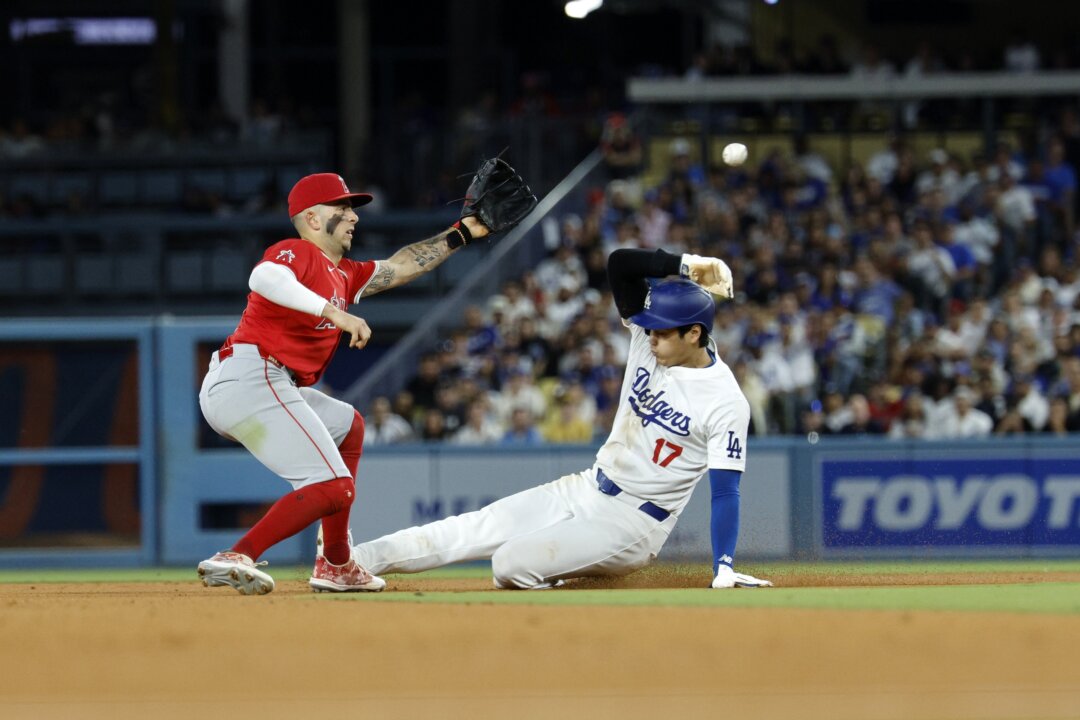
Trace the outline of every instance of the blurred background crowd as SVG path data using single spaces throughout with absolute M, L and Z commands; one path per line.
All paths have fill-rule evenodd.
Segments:
M 796 139 L 794 155 L 773 152 L 737 168 L 696 163 L 687 138 L 671 140 L 668 173 L 656 184 L 641 182 L 641 143 L 624 115 L 609 117 L 602 147 L 612 180 L 592 193 L 586 214 L 563 216 L 550 257 L 479 306 L 469 307 L 464 325 L 424 358 L 413 381 L 393 398 L 379 397 L 370 412 L 369 439 L 375 443 L 417 438 L 462 443 L 584 442 L 607 433 L 618 398 L 628 342 L 608 292 L 604 259 L 616 247 L 655 248 L 720 257 L 733 269 L 738 292 L 735 301 L 719 304 L 713 338 L 751 403 L 753 434 L 876 434 L 896 438 L 951 438 L 1035 432 L 1064 433 L 1080 429 L 1080 286 L 1075 225 L 1080 134 L 1075 107 L 1063 107 L 1046 141 L 1027 152 L 1002 144 L 992 153 L 962 157 L 938 147 L 919 158 L 900 135 L 864 164 L 854 164 L 842 175 Z
M 827 76 L 885 82 L 947 74 L 1043 76 L 1080 68 L 1080 45 L 1072 17 L 1024 29 L 1006 1 L 892 2 L 614 1 L 582 22 L 566 20 L 558 3 L 520 3 L 513 18 L 498 0 L 452 1 L 425 8 L 439 22 L 415 23 L 413 4 L 243 2 L 93 2 L 10 2 L 0 12 L 0 57 L 11 76 L 11 101 L 0 114 L 0 304 L 12 314 L 234 313 L 252 261 L 288 229 L 282 219 L 286 190 L 305 172 L 338 167 L 353 189 L 377 195 L 360 220 L 370 231 L 353 256 L 373 256 L 440 226 L 464 190 L 459 174 L 503 147 L 542 196 L 594 149 L 602 153 L 602 168 L 541 226 L 548 257 L 466 309 L 461 326 L 431 339 L 409 382 L 367 402 L 368 442 L 528 443 L 592 441 L 607 434 L 618 399 L 629 338 L 612 305 L 605 270 L 607 254 L 619 247 L 655 248 L 721 257 L 732 267 L 738 295 L 718 308 L 712 338 L 751 402 L 754 434 L 875 434 L 899 439 L 1080 431 L 1080 329 L 1076 173 L 1080 163 L 1080 116 L 1076 96 L 983 98 L 962 92 L 951 98 L 875 101 L 741 102 L 645 107 L 627 99 L 628 78 L 683 79 Z M 429 287 L 403 288 L 395 296 L 434 304 L 455 281 L 449 271 Z M 747 142 L 751 159 L 734 169 L 718 162 L 713 142 Z M 399 307 L 379 317 L 380 338 L 397 339 L 414 319 Z M 863 152 L 829 153 L 819 139 L 847 146 L 862 142 Z M 780 145 L 754 144 L 762 133 L 786 138 Z M 1033 0 L 1043 16 L 1058 4 Z M 964 132 L 978 143 L 953 143 Z

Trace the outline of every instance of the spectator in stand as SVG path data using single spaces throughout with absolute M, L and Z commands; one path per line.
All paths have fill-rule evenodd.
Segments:
M 938 318 L 944 317 L 945 306 L 951 289 L 951 284 L 956 274 L 956 267 L 948 251 L 934 243 L 930 224 L 924 220 L 917 220 L 914 225 L 913 238 L 915 242 L 915 249 L 907 258 L 906 266 L 909 282 L 913 288 L 916 302 L 922 309 L 932 313 Z
M 596 408 L 596 418 L 594 424 L 594 434 L 601 436 L 606 435 L 612 427 L 620 398 L 622 375 L 620 368 L 610 365 L 604 365 L 599 368 L 598 373 L 600 380 L 599 388 L 594 397 Z
M 671 214 L 661 208 L 658 203 L 659 191 L 654 188 L 644 193 L 642 206 L 636 217 L 637 233 L 640 240 L 639 248 L 654 249 L 665 247 L 668 240 L 669 230 L 673 221 Z
M 442 417 L 442 425 L 447 436 L 452 435 L 463 423 L 465 411 L 461 395 L 461 381 L 447 380 L 440 384 L 436 391 L 434 408 L 438 410 Z
M 994 258 L 994 250 L 1000 240 L 1000 230 L 990 217 L 976 215 L 974 202 L 970 200 L 963 200 L 958 207 L 959 218 L 952 230 L 953 239 L 956 244 L 967 248 L 976 263 L 975 274 L 973 281 L 973 290 L 980 294 L 987 294 L 992 289 L 992 269 Z
M 625 115 L 621 113 L 611 113 L 605 121 L 600 142 L 600 148 L 609 179 L 624 179 L 636 176 L 640 172 L 642 163 L 642 145 L 639 137 L 634 131 Z
M 505 446 L 526 446 L 543 444 L 543 437 L 535 425 L 534 416 L 527 407 L 517 407 L 512 410 L 509 427 L 499 443 Z
M 416 375 L 409 382 L 406 388 L 409 392 L 415 405 L 421 408 L 434 407 L 436 391 L 441 381 L 441 369 L 439 355 L 432 353 L 428 353 L 421 357 Z
M 538 266 L 535 274 L 535 278 L 545 297 L 549 301 L 557 296 L 560 290 L 564 287 L 570 289 L 572 294 L 577 292 L 586 285 L 586 274 L 584 265 L 573 246 L 564 243 L 557 248 L 554 255 L 542 261 Z
M 1049 419 L 1050 405 L 1048 401 L 1041 393 L 1033 375 L 1029 373 L 1018 373 L 1013 380 L 1013 387 L 1010 394 L 1018 413 L 1024 421 L 1026 431 L 1041 432 Z
M 938 229 L 941 246 L 951 257 L 956 272 L 951 279 L 951 298 L 965 302 L 970 301 L 974 295 L 978 266 L 974 255 L 967 246 L 957 242 L 955 232 L 957 224 L 955 221 L 947 221 L 939 224 Z
M 505 432 L 490 414 L 488 408 L 489 404 L 484 398 L 476 398 L 468 406 L 465 422 L 452 437 L 450 441 L 457 445 L 484 445 L 498 443 Z
M 1051 433 L 1058 436 L 1064 436 L 1072 432 L 1080 430 L 1080 426 L 1071 425 L 1068 403 L 1064 397 L 1058 396 L 1052 399 L 1050 403 L 1047 425 L 1043 428 L 1044 432 Z
M 550 443 L 586 443 L 591 442 L 594 432 L 593 424 L 582 417 L 579 413 L 572 397 L 564 390 L 556 389 L 554 411 L 544 423 L 541 430 L 544 439 Z
M 507 368 L 507 379 L 501 390 L 490 394 L 490 403 L 496 419 L 501 425 L 506 426 L 510 424 L 514 410 L 519 407 L 523 407 L 529 411 L 530 417 L 543 417 L 546 409 L 546 403 L 543 393 L 534 383 L 530 371 L 524 367 L 519 365 Z
M 951 402 L 945 401 L 937 417 L 936 437 L 945 438 L 964 438 L 985 437 L 991 434 L 994 427 L 994 421 L 988 414 L 973 407 L 977 396 L 971 388 L 961 385 L 954 391 Z
M 18 117 L 12 122 L 10 132 L 5 135 L 0 134 L 0 157 L 16 159 L 26 158 L 43 152 L 47 148 L 41 137 L 32 131 L 25 119 Z
M 1007 72 L 1020 73 L 1033 73 L 1039 69 L 1041 62 L 1040 53 L 1037 47 L 1031 40 L 1025 28 L 1016 28 L 1013 33 L 1004 51 L 1004 65 Z
M 432 407 L 427 409 L 423 413 L 423 420 L 420 435 L 420 439 L 427 442 L 443 441 L 449 438 L 450 434 L 446 427 L 445 419 L 441 411 L 436 408 Z
M 891 423 L 887 436 L 892 439 L 932 439 L 930 424 L 922 394 L 916 391 L 909 394 L 903 403 L 903 408 L 899 416 Z
M 483 310 L 477 305 L 471 304 L 464 309 L 463 325 L 467 338 L 465 345 L 468 355 L 481 355 L 497 350 L 501 344 L 501 338 L 496 324 L 485 319 Z
M 846 405 L 850 413 L 848 422 L 841 426 L 838 434 L 849 435 L 877 435 L 884 434 L 886 430 L 882 423 L 872 417 L 869 404 L 865 396 L 860 394 L 853 394 Z
M 520 283 L 511 279 L 503 284 L 502 295 L 506 301 L 505 319 L 508 325 L 518 327 L 523 320 L 534 318 L 537 313 L 536 305 L 530 298 L 526 296 Z
M 1059 247 L 1063 247 L 1072 240 L 1075 228 L 1075 220 L 1074 216 L 1077 184 L 1076 170 L 1066 159 L 1065 143 L 1061 137 L 1056 136 L 1050 141 L 1044 179 L 1049 191 L 1049 207 L 1058 231 L 1056 242 Z
M 392 411 L 389 399 L 383 395 L 374 399 L 370 409 L 366 416 L 363 443 L 365 448 L 370 446 L 391 444 L 410 441 L 414 435 L 411 423 L 404 418 Z
M 959 202 L 961 195 L 961 176 L 951 165 L 948 153 L 943 148 L 935 148 L 929 152 L 930 168 L 918 174 L 915 184 L 915 190 L 919 195 L 933 190 L 942 191 L 947 205 L 954 205 Z

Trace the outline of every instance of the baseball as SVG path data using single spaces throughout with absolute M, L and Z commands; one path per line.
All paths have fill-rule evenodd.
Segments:
M 748 156 L 748 151 L 746 145 L 739 143 L 730 143 L 723 148 L 722 157 L 725 163 L 730 166 L 737 166 L 745 162 Z

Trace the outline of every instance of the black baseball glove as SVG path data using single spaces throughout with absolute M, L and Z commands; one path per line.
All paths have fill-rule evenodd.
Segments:
M 514 227 L 537 206 L 538 200 L 521 176 L 505 161 L 497 157 L 484 161 L 474 176 L 465 197 L 461 217 L 476 216 L 494 234 Z

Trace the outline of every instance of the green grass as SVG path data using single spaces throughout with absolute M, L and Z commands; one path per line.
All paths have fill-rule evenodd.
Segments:
M 547 592 L 446 591 L 349 595 L 314 595 L 304 597 L 337 601 L 474 604 L 582 605 L 861 610 L 957 611 L 1080 614 L 1080 582 L 1049 582 L 986 585 L 779 588 L 714 592 L 703 589 L 575 589 Z M 740 568 L 764 578 L 810 572 L 837 575 L 876 573 L 898 574 L 1011 572 L 1015 573 L 1080 572 L 1080 560 L 981 561 L 780 563 L 752 563 Z M 134 569 L 0 570 L 0 583 L 196 582 L 194 567 Z M 415 581 L 427 578 L 469 579 L 490 577 L 490 569 L 484 563 L 440 569 L 409 578 Z M 278 566 L 271 569 L 279 580 L 305 580 L 309 574 L 309 567 Z M 700 566 L 657 566 L 662 571 L 706 576 Z M 389 576 L 392 585 L 396 576 Z
M 762 562 L 740 565 L 739 569 L 761 577 L 802 573 L 817 573 L 835 575 L 847 575 L 877 573 L 898 574 L 1016 572 L 1032 573 L 1055 572 L 1080 572 L 1080 560 L 1072 559 L 957 561 L 939 560 L 922 562 L 888 561 L 856 562 Z M 101 582 L 186 582 L 194 579 L 194 565 L 178 567 L 102 569 L 24 569 L 0 570 L 0 583 Z M 490 568 L 485 562 L 432 570 L 414 577 L 462 579 L 490 577 Z M 269 571 L 283 579 L 306 578 L 311 569 L 307 566 L 271 566 Z M 700 575 L 706 571 L 703 565 L 669 565 L 657 564 L 657 568 L 672 568 L 679 572 Z
M 777 588 L 753 590 L 713 591 L 702 589 L 571 590 L 547 592 L 429 592 L 320 596 L 338 600 L 362 602 L 403 602 L 457 604 L 511 604 L 575 606 L 585 605 L 802 609 L 1006 612 L 1069 614 L 1080 613 L 1080 583 L 1040 583 L 1034 584 L 815 588 Z

